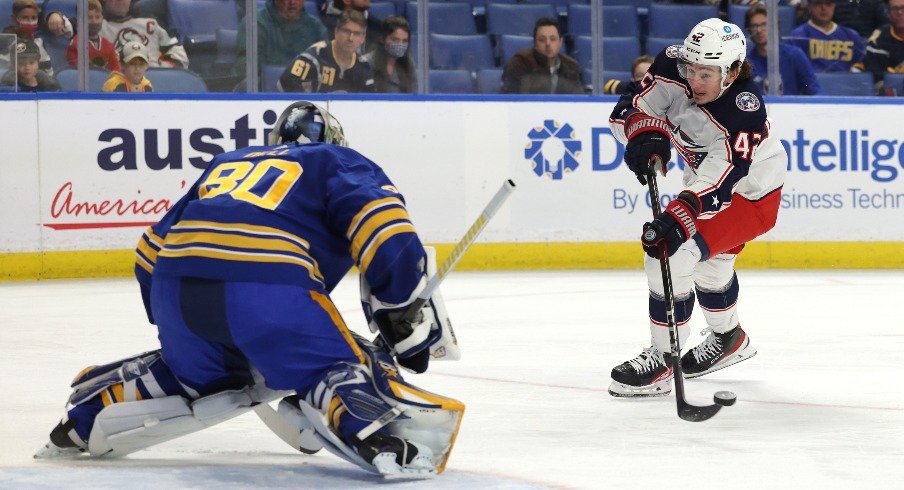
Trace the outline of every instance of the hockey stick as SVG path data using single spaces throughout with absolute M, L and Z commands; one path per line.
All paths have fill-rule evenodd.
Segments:
M 666 313 L 670 342 L 670 353 L 665 354 L 666 363 L 670 365 L 673 371 L 678 416 L 683 420 L 695 422 L 704 421 L 709 419 L 716 415 L 722 407 L 733 404 L 736 398 L 733 393 L 720 391 L 714 395 L 714 404 L 706 406 L 696 406 L 687 402 L 685 396 L 683 370 L 682 372 L 678 331 L 675 319 L 675 306 L 671 272 L 669 262 L 669 257 L 665 243 L 660 243 L 658 248 L 660 265 L 666 305 Z M 656 177 L 656 168 L 665 165 L 658 157 L 654 157 L 649 168 L 647 178 L 654 220 L 661 214 L 658 187 Z
M 410 323 L 414 320 L 421 308 L 430 298 L 448 273 L 452 270 L 459 260 L 470 247 L 477 237 L 504 202 L 515 189 L 515 183 L 509 178 L 503 184 L 462 238 L 456 245 L 423 290 L 407 309 L 404 319 Z

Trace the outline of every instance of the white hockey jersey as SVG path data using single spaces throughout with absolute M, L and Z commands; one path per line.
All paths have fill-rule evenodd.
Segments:
M 176 38 L 172 37 L 152 18 L 135 18 L 129 17 L 119 21 L 104 20 L 101 30 L 100 35 L 112 41 L 117 51 L 121 54 L 122 47 L 128 43 L 134 41 L 140 42 L 148 48 L 149 65 L 153 67 L 174 67 L 188 68 L 189 63 L 186 51 Z
M 616 138 L 625 144 L 624 122 L 627 117 L 638 111 L 665 121 L 670 129 L 672 143 L 685 162 L 683 180 L 685 188 L 699 197 L 702 207 L 698 223 L 698 235 L 695 239 L 706 257 L 737 248 L 772 228 L 776 221 L 787 164 L 787 155 L 779 140 L 770 133 L 770 125 L 759 88 L 751 80 L 737 81 L 715 101 L 699 106 L 694 102 L 689 84 L 678 74 L 677 59 L 678 45 L 674 45 L 660 53 L 642 81 L 630 84 L 628 90 L 620 99 L 610 117 L 610 125 Z

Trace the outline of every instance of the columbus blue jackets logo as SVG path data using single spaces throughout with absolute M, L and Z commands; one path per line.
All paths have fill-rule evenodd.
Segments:
M 666 48 L 666 55 L 670 58 L 677 58 L 679 54 L 679 51 L 681 47 L 681 45 L 675 44 L 676 45 L 671 45 Z
M 577 158 L 581 151 L 582 145 L 580 141 L 575 139 L 575 133 L 572 127 L 567 123 L 563 125 L 553 120 L 545 120 L 542 127 L 536 127 L 528 133 L 529 141 L 525 148 L 524 157 L 532 162 L 532 170 L 538 176 L 546 175 L 555 180 L 561 180 L 565 173 L 569 173 L 575 170 L 579 165 Z
M 675 148 L 688 165 L 696 169 L 701 164 L 709 153 L 705 151 L 706 147 L 698 144 L 685 132 L 678 125 L 671 128 L 671 138 Z
M 751 112 L 755 112 L 760 108 L 760 104 L 759 100 L 753 93 L 747 92 L 743 92 L 738 94 L 736 98 L 736 104 L 738 108 L 744 111 Z

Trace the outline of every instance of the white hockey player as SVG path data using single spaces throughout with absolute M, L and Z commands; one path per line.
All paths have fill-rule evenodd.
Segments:
M 101 366 L 91 366 L 75 377 L 65 415 L 36 457 L 124 455 L 216 424 L 273 400 L 281 399 L 278 412 L 259 412 L 267 425 L 298 450 L 314 453 L 322 447 L 363 468 L 382 475 L 432 475 L 442 471 L 451 451 L 464 409 L 463 403 L 416 388 L 402 379 L 398 363 L 419 373 L 427 369 L 430 358 L 458 358 L 458 351 L 441 296 L 435 292 L 410 321 L 404 314 L 436 272 L 435 259 L 422 245 L 410 221 L 401 194 L 376 164 L 347 147 L 341 124 L 324 109 L 303 100 L 290 105 L 278 119 L 268 146 L 252 147 L 218 155 L 184 197 L 161 220 L 146 231 L 137 248 L 136 271 L 149 320 L 157 326 L 161 349 Z M 354 264 L 360 272 L 365 312 L 372 330 L 379 333 L 379 346 L 351 332 L 328 295 Z
M 752 357 L 756 352 L 738 320 L 737 305 L 739 287 L 733 264 L 746 243 L 767 232 L 776 223 L 787 158 L 779 139 L 772 134 L 760 90 L 751 79 L 751 67 L 746 60 L 745 34 L 738 26 L 713 18 L 695 25 L 681 45 L 673 45 L 662 51 L 641 81 L 630 85 L 628 92 L 621 97 L 609 119 L 615 136 L 626 145 L 625 162 L 644 185 L 651 165 L 671 160 L 670 141 L 686 162 L 683 175 L 684 188 L 658 218 L 644 225 L 641 241 L 646 252 L 645 265 L 649 288 L 649 313 L 652 344 L 638 356 L 613 368 L 610 393 L 615 396 L 651 396 L 669 394 L 673 374 L 662 353 L 671 351 L 658 250 L 664 244 L 669 255 L 675 299 L 675 318 L 682 347 L 688 336 L 688 323 L 696 298 L 708 325 L 708 338 L 682 356 L 681 365 L 687 377 L 698 377 Z

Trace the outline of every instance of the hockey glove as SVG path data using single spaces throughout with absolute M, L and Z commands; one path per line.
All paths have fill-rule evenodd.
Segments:
M 634 173 L 641 184 L 646 185 L 649 165 L 652 158 L 657 157 L 661 160 L 661 171 L 665 176 L 666 164 L 670 158 L 671 153 L 668 127 L 664 121 L 647 115 L 641 112 L 637 112 L 627 117 L 625 121 L 625 134 L 628 139 L 625 152 L 625 160 L 630 170 Z
M 689 191 L 682 191 L 675 200 L 671 201 L 662 214 L 651 222 L 644 223 L 641 241 L 644 249 L 648 256 L 659 259 L 659 247 L 662 242 L 666 248 L 667 254 L 670 258 L 683 243 L 692 237 L 696 232 L 696 218 L 700 211 L 701 205 L 699 198 Z

